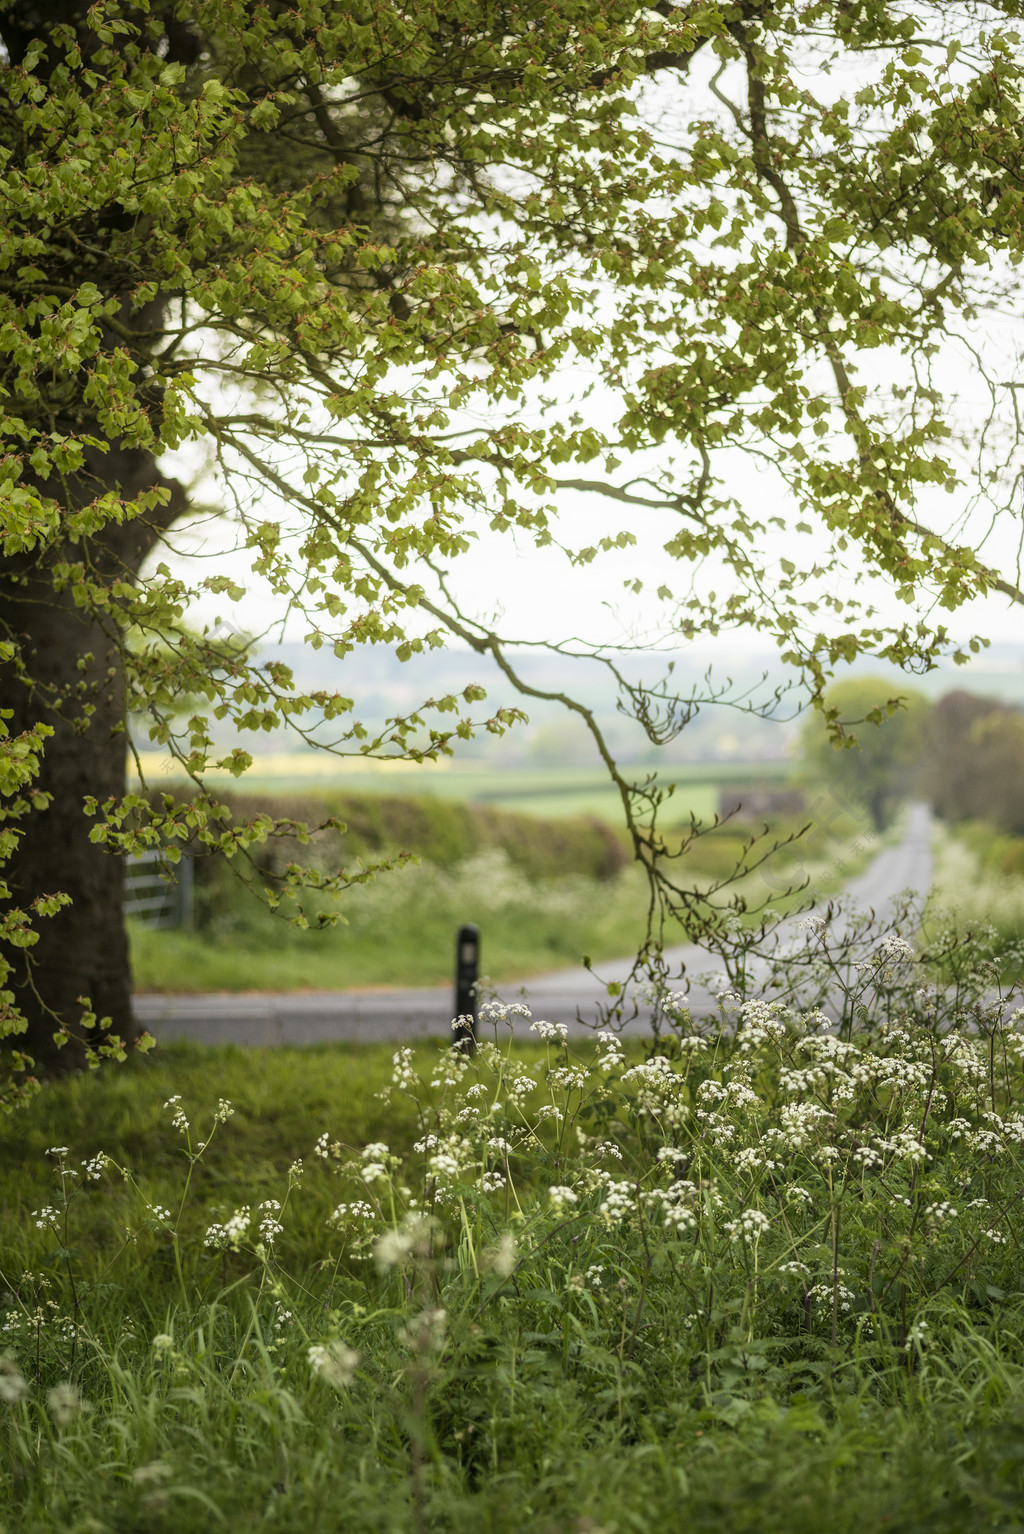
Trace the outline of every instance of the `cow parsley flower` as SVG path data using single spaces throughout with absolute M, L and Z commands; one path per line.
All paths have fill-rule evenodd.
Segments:
M 89 1408 L 76 1384 L 65 1380 L 51 1388 L 46 1395 L 47 1406 L 58 1427 L 66 1427 Z
M 515 1269 L 518 1253 L 518 1246 L 514 1237 L 507 1230 L 501 1237 L 496 1246 L 484 1255 L 486 1264 L 495 1275 L 501 1278 L 508 1278 Z
M 723 1228 L 734 1243 L 749 1239 L 756 1242 L 766 1232 L 770 1229 L 770 1220 L 761 1210 L 749 1208 L 741 1211 L 737 1219 L 725 1223 Z
M 212 1224 L 208 1229 L 204 1238 L 204 1246 L 209 1249 L 238 1251 L 248 1234 L 251 1212 L 249 1205 L 236 1210 L 225 1222 Z
M 29 1386 L 21 1372 L 13 1355 L 8 1352 L 0 1355 L 0 1401 L 13 1406 L 26 1398 L 29 1392 Z
M 438 1307 L 426 1309 L 413 1317 L 399 1329 L 399 1337 L 402 1342 L 414 1350 L 422 1353 L 439 1350 L 443 1345 L 447 1320 L 447 1310 Z
M 562 1023 L 554 1023 L 543 1020 L 533 1020 L 530 1025 L 530 1030 L 539 1034 L 541 1038 L 549 1042 L 566 1043 L 568 1032 L 567 1026 Z
M 351 1386 L 361 1355 L 342 1341 L 336 1340 L 323 1344 L 311 1345 L 306 1352 L 311 1371 L 322 1378 L 335 1389 L 340 1391 Z

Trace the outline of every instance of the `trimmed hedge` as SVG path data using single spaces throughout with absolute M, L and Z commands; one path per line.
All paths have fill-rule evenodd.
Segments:
M 597 818 L 583 816 L 552 821 L 482 805 L 457 803 L 429 797 L 409 798 L 369 794 L 250 796 L 227 793 L 220 796 L 235 820 L 243 821 L 261 813 L 303 822 L 312 828 L 333 816 L 346 823 L 343 835 L 330 831 L 318 834 L 313 844 L 304 846 L 292 837 L 279 837 L 254 851 L 254 861 L 269 872 L 280 872 L 289 862 L 314 862 L 321 867 L 350 865 L 359 859 L 406 852 L 443 867 L 451 867 L 484 850 L 501 847 L 512 862 L 532 878 L 549 878 L 576 873 L 599 879 L 613 878 L 630 860 L 624 836 Z

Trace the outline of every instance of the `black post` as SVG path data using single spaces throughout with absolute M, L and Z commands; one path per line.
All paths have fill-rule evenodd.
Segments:
M 479 928 L 473 924 L 464 924 L 458 930 L 456 942 L 454 1017 L 459 1023 L 459 1027 L 453 1030 L 453 1040 L 455 1047 L 471 1052 L 475 1046 L 478 1017 L 478 1006 L 476 987 L 479 974 L 479 957 L 480 937 Z

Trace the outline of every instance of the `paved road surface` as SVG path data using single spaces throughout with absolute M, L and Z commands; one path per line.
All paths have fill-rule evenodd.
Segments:
M 257 1045 L 305 1044 L 329 1041 L 360 1042 L 395 1042 L 446 1036 L 451 1022 L 452 986 L 417 989 L 322 992 L 280 994 L 136 995 L 135 1015 L 162 1042 L 185 1039 L 209 1043 L 239 1043 Z M 910 806 L 902 842 L 881 851 L 861 875 L 848 883 L 840 907 L 870 908 L 885 914 L 898 894 L 907 888 L 926 894 L 931 885 L 930 814 L 926 805 Z M 567 1022 L 573 1032 L 585 1030 L 588 1020 L 595 1020 L 606 982 L 626 979 L 632 962 L 627 959 L 599 966 L 600 980 L 583 968 L 559 971 L 501 987 L 503 1000 L 526 999 L 534 1016 Z M 694 946 L 668 949 L 665 957 L 675 972 L 684 964 L 689 974 L 702 974 L 717 967 Z M 691 992 L 690 1004 L 693 1011 L 712 1010 L 715 998 L 697 986 Z M 789 941 L 805 941 L 792 927 Z M 632 1027 L 643 1032 L 642 1017 Z M 577 1009 L 585 1022 L 575 1022 Z

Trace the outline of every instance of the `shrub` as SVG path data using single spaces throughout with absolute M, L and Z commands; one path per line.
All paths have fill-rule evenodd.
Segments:
M 615 876 L 629 860 L 622 834 L 598 818 L 578 817 L 550 821 L 478 804 L 463 804 L 438 798 L 363 794 L 279 797 L 270 802 L 231 794 L 222 796 L 236 820 L 245 820 L 261 812 L 314 825 L 333 817 L 345 823 L 344 833 L 324 832 L 315 841 L 314 859 L 319 867 L 337 867 L 364 857 L 407 853 L 446 868 L 488 849 L 501 848 L 516 866 L 533 879 L 575 874 L 601 879 Z M 287 836 L 266 843 L 255 855 L 258 868 L 279 874 L 289 862 L 309 860 L 310 850 Z

